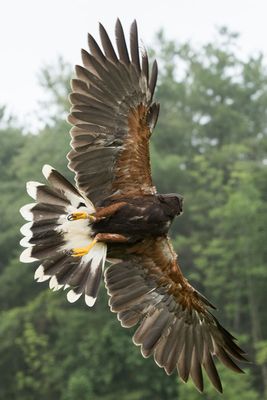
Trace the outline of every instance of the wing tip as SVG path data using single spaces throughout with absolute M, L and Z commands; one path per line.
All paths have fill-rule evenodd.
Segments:
M 121 21 L 119 17 L 116 18 L 115 26 L 119 25 L 122 26 Z

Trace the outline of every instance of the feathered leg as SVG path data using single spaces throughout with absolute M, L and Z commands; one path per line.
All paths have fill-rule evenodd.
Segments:
M 79 248 L 74 248 L 71 255 L 74 257 L 81 257 L 85 255 L 94 247 L 97 242 L 114 243 L 124 243 L 128 241 L 127 237 L 123 235 L 110 233 L 98 233 L 93 240 L 93 241 L 86 246 Z
M 98 208 L 94 214 L 89 214 L 85 212 L 76 212 L 69 214 L 68 219 L 68 220 L 72 221 L 80 219 L 87 219 L 92 222 L 96 222 L 107 217 L 111 216 L 121 208 L 127 204 L 126 202 L 119 202 L 106 207 L 104 207 Z

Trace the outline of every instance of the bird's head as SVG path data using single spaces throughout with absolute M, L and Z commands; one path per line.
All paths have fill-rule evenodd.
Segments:
M 183 210 L 183 198 L 184 197 L 179 194 L 172 193 L 170 194 L 162 194 L 158 195 L 158 197 L 167 215 L 173 218 L 181 214 Z

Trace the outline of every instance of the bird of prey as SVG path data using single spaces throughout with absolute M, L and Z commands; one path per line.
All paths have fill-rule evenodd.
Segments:
M 159 115 L 159 104 L 153 100 L 157 77 L 157 63 L 149 64 L 147 52 L 139 46 L 137 26 L 135 20 L 130 29 L 129 51 L 121 23 L 118 19 L 115 28 L 116 45 L 115 49 L 104 27 L 100 24 L 100 46 L 89 33 L 88 39 L 89 51 L 82 50 L 83 66 L 76 66 L 76 77 L 72 80 L 71 107 L 69 121 L 73 126 L 70 132 L 72 149 L 67 156 L 70 170 L 75 172 L 76 187 L 72 185 L 58 172 L 47 164 L 43 168 L 43 174 L 48 183 L 27 182 L 27 192 L 36 201 L 21 208 L 21 213 L 27 222 L 20 230 L 24 236 L 20 244 L 26 248 L 19 259 L 26 263 L 38 260 L 40 264 L 35 273 L 35 278 L 39 283 L 48 280 L 52 290 L 66 289 L 69 302 L 74 302 L 83 295 L 89 308 L 95 303 L 103 271 L 111 311 L 116 313 L 121 325 L 128 328 L 138 325 L 133 338 L 134 344 L 140 346 L 142 355 L 146 357 L 153 355 L 155 362 L 169 374 L 176 370 L 185 383 L 190 375 L 198 391 L 203 391 L 202 367 L 216 389 L 221 392 L 222 386 L 214 361 L 215 356 L 230 369 L 236 372 L 243 372 L 234 360 L 245 361 L 244 352 L 237 344 L 235 338 L 220 324 L 210 310 L 214 307 L 206 298 L 190 285 L 182 273 L 168 234 L 171 223 L 183 210 L 183 197 L 178 194 L 159 194 L 152 183 L 149 154 L 149 141 Z M 110 265 L 104 270 L 106 260 Z

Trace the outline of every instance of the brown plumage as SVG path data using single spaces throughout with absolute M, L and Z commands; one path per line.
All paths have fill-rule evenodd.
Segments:
M 72 106 L 69 121 L 74 125 L 70 132 L 72 149 L 68 155 L 70 169 L 75 172 L 77 190 L 54 170 L 46 167 L 44 173 L 51 186 L 36 184 L 29 186 L 28 192 L 38 203 L 25 210 L 31 214 L 30 236 L 26 245 L 32 247 L 23 252 L 22 261 L 44 260 L 36 275 L 39 280 L 49 279 L 54 291 L 59 287 L 72 288 L 68 298 L 73 302 L 84 292 L 87 304 L 93 306 L 96 297 L 101 276 L 100 261 L 105 259 L 105 248 L 111 265 L 105 270 L 105 282 L 110 299 L 110 307 L 124 327 L 138 326 L 132 341 L 140 347 L 144 358 L 153 355 L 155 362 L 169 374 L 176 370 L 183 381 L 187 381 L 190 375 L 198 390 L 203 391 L 202 367 L 216 389 L 221 392 L 222 386 L 214 362 L 214 356 L 234 372 L 242 372 L 235 361 L 245 361 L 244 353 L 236 343 L 236 339 L 223 328 L 211 312 L 213 305 L 189 284 L 183 275 L 177 261 L 177 256 L 168 237 L 168 231 L 173 219 L 182 212 L 182 196 L 174 194 L 166 195 L 158 194 L 152 183 L 149 154 L 149 140 L 158 118 L 159 104 L 152 101 L 157 79 L 157 65 L 154 61 L 150 74 L 147 54 L 144 50 L 140 56 L 136 21 L 132 24 L 130 32 L 130 51 L 128 51 L 122 26 L 118 19 L 115 30 L 117 49 L 115 50 L 104 27 L 100 25 L 101 48 L 92 36 L 88 36 L 89 52 L 82 50 L 83 66 L 76 66 L 77 78 L 73 79 L 70 99 Z M 85 253 L 84 247 L 76 248 L 70 246 L 81 237 L 91 239 Z M 97 255 L 89 257 L 97 241 L 100 246 Z M 82 224 L 73 230 L 74 224 L 81 218 L 90 219 Z M 27 218 L 28 214 L 23 210 L 22 214 Z

